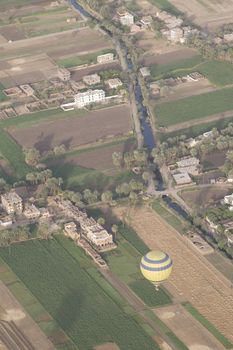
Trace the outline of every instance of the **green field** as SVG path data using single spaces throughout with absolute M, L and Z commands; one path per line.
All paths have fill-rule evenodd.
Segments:
M 196 56 L 186 59 L 174 61 L 172 63 L 163 65 L 164 64 L 156 64 L 151 66 L 151 74 L 153 78 L 157 80 L 160 79 L 173 76 L 182 76 L 189 73 L 194 71 L 200 64 L 204 62 L 204 60 L 200 55 L 196 55 Z
M 30 172 L 31 169 L 25 162 L 24 156 L 20 146 L 2 129 L 0 127 L 0 152 L 3 157 L 9 162 L 11 166 L 14 171 L 14 175 L 15 179 L 19 179 L 24 178 L 27 173 Z
M 184 302 L 183 305 L 187 311 L 203 325 L 217 340 L 227 349 L 232 349 L 233 345 L 223 334 L 218 331 L 214 325 L 210 323 L 207 319 L 198 312 L 198 310 L 193 307 L 189 302 Z
M 149 0 L 151 3 L 152 4 L 159 8 L 160 10 L 169 12 L 175 15 L 179 15 L 182 14 L 176 7 L 167 0 Z
M 169 295 L 160 287 L 159 291 L 155 292 L 155 288 L 151 283 L 147 284 L 149 283 L 144 279 L 140 279 L 142 280 L 137 280 L 129 284 L 130 287 L 148 306 L 153 307 L 157 307 L 166 305 L 171 303 L 171 299 Z
M 184 226 L 184 221 L 178 217 L 174 214 L 168 209 L 158 201 L 154 201 L 152 207 L 167 223 L 175 229 L 182 234 L 183 234 Z
M 115 50 L 111 49 L 106 49 L 104 50 L 88 54 L 69 57 L 64 59 L 60 59 L 57 61 L 58 65 L 62 67 L 69 68 L 81 65 L 88 64 L 97 63 L 97 56 L 102 54 L 109 53 L 111 52 L 115 54 Z
M 138 237 L 136 232 L 131 228 L 126 225 L 119 224 L 118 242 L 118 248 L 111 252 L 105 254 L 106 261 L 107 261 L 112 271 L 130 287 L 145 303 L 147 305 L 151 307 L 157 307 L 163 305 L 170 304 L 172 301 L 170 296 L 165 290 L 161 288 L 159 292 L 155 293 L 154 287 L 151 283 L 144 279 L 143 279 L 139 268 L 140 260 L 143 255 L 148 252 L 148 248 L 140 238 Z
M 0 250 L 0 255 L 11 268 L 58 323 L 63 330 L 68 334 L 80 350 L 92 350 L 95 345 L 111 341 L 117 343 L 121 350 L 139 350 L 143 349 L 147 350 L 155 350 L 159 348 L 134 318 L 128 314 L 112 299 L 88 273 L 88 269 L 82 268 L 74 255 L 72 255 L 56 241 L 31 241 L 23 244 L 11 246 L 10 255 L 8 248 Z M 75 248 L 77 252 L 80 248 Z
M 162 79 L 172 77 L 184 76 L 193 72 L 197 71 L 204 75 L 210 82 L 217 86 L 224 86 L 228 85 L 233 84 L 233 64 L 227 62 L 215 61 L 207 61 L 199 55 L 198 55 L 191 58 L 182 60 L 175 61 L 167 65 L 153 65 L 151 68 L 151 73 L 154 79 Z
M 195 119 L 203 118 L 203 122 L 205 122 L 204 118 L 209 116 L 215 114 L 227 111 L 233 109 L 233 87 L 229 88 L 226 88 L 212 92 L 194 96 L 175 101 L 160 104 L 155 107 L 154 111 L 156 118 L 156 123 L 160 126 L 169 126 L 188 121 Z
M 215 127 L 220 130 L 228 126 L 228 124 L 233 122 L 233 115 L 232 117 L 212 122 L 200 124 L 198 125 L 192 126 L 188 128 L 182 129 L 178 131 L 169 133 L 158 133 L 159 138 L 161 142 L 166 141 L 168 138 L 182 135 L 186 135 L 188 138 L 195 137 L 196 137 L 205 132 L 210 130 Z
M 56 164 L 48 163 L 49 168 L 51 169 L 55 177 L 62 177 L 64 181 L 66 188 L 78 191 L 83 191 L 86 187 L 94 190 L 102 191 L 107 189 L 112 190 L 119 184 L 124 182 L 128 182 L 132 179 L 137 177 L 133 172 L 129 171 L 125 171 L 118 174 L 114 176 L 108 176 L 100 171 L 88 168 L 86 168 L 70 163 L 61 163 Z

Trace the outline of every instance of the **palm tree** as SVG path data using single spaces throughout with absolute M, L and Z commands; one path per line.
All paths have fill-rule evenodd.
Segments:
M 114 234 L 114 240 L 116 241 L 117 234 L 118 230 L 118 226 L 115 224 L 113 224 L 111 229 Z

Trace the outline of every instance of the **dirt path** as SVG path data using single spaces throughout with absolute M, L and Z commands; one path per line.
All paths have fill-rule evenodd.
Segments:
M 159 216 L 151 209 L 147 208 L 141 208 L 131 210 L 131 216 L 130 223 L 140 236 L 151 249 L 158 248 L 167 252 L 171 255 L 174 263 L 174 268 L 173 273 L 167 285 L 175 289 L 177 293 L 188 300 L 212 323 L 230 340 L 233 341 L 233 334 L 232 330 L 233 318 L 233 292 L 231 283 L 202 256 L 193 248 L 187 244 L 180 234 L 172 228 Z M 118 209 L 117 212 L 120 216 L 124 209 Z
M 205 118 L 196 119 L 192 121 L 189 121 L 172 125 L 168 127 L 163 131 L 164 130 L 158 130 L 157 128 L 157 131 L 161 132 L 168 133 L 180 130 L 187 128 L 189 128 L 193 126 L 207 123 L 220 120 L 224 120 L 233 117 L 233 110 L 229 110 L 229 111 L 224 112 L 211 115 Z
M 23 350 L 27 349 L 44 350 L 53 350 L 55 349 L 53 345 L 36 324 L 17 301 L 11 293 L 4 284 L 0 280 L 0 314 L 1 322 L 0 333 L 0 337 L 3 343 L 6 342 L 6 346 L 12 345 L 8 348 L 13 350 L 17 348 Z M 9 332 L 7 329 L 11 324 L 16 326 L 13 333 L 9 328 Z M 34 346 L 30 346 L 31 343 Z M 23 343 L 25 347 L 22 346 Z M 3 326 L 5 327 L 3 330 Z

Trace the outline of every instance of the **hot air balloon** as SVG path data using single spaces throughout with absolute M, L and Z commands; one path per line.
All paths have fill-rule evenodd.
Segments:
M 159 285 L 166 280 L 167 280 L 171 273 L 173 264 L 171 259 L 168 254 L 158 250 L 154 250 L 156 251 L 151 251 L 146 254 L 146 255 L 142 257 L 140 265 L 140 268 L 143 275 L 146 279 L 153 283 L 157 291 L 159 286 Z

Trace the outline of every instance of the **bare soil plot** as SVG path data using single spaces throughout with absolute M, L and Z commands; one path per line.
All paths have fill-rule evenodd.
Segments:
M 224 188 L 218 187 L 214 186 L 216 187 L 210 187 L 199 189 L 183 191 L 181 194 L 182 197 L 185 202 L 192 207 L 195 207 L 200 209 L 200 207 L 205 207 L 212 203 L 219 201 L 226 195 L 233 192 L 228 188 Z
M 218 271 L 209 263 L 207 259 L 199 254 L 195 248 L 187 244 L 180 234 L 171 227 L 159 216 L 151 209 L 144 208 L 139 208 L 131 211 L 130 218 L 130 225 L 136 230 L 139 235 L 151 249 L 160 249 L 167 252 L 172 257 L 174 265 L 173 272 L 167 284 L 168 290 L 170 285 L 177 294 L 182 296 L 192 303 L 194 307 L 210 321 L 221 332 L 230 340 L 233 341 L 233 334 L 232 330 L 233 318 L 233 297 L 231 283 Z M 125 208 L 118 210 L 122 215 Z
M 69 164 L 81 166 L 81 167 L 93 169 L 101 171 L 109 175 L 113 175 L 119 170 L 113 165 L 112 158 L 112 154 L 115 152 L 123 152 L 121 153 L 132 151 L 135 147 L 135 143 L 130 139 L 125 142 L 113 145 L 108 145 L 101 147 L 97 147 L 89 151 L 85 151 L 81 153 L 76 155 L 66 156 L 63 158 L 53 159 L 49 164 L 53 165 Z
M 180 10 L 190 16 L 197 24 L 205 26 L 207 25 L 211 30 L 223 24 L 232 22 L 233 10 L 233 1 L 231 0 L 198 0 L 169 0 L 174 5 Z
M 15 41 L 23 39 L 25 39 L 25 36 L 22 30 L 21 30 L 15 25 L 11 25 L 9 26 L 5 26 L 0 28 L 0 34 L 4 36 L 7 41 L 12 40 L 10 41 Z
M 188 313 L 184 308 L 179 305 L 171 305 L 171 306 L 160 308 L 154 311 L 159 318 L 177 335 L 179 339 L 183 341 L 188 348 L 192 350 L 213 350 L 211 349 L 219 350 L 223 350 L 224 348 L 219 342 Z
M 34 346 L 36 350 L 42 349 L 45 350 L 52 350 L 55 348 L 50 341 L 46 337 L 35 323 L 22 307 L 16 300 L 4 284 L 0 281 L 1 307 L 1 320 L 9 321 L 13 321 L 22 333 L 22 335 L 26 335 L 28 339 Z
M 88 28 L 81 28 L 79 29 L 73 29 L 65 31 L 66 32 L 55 33 L 38 37 L 29 38 L 24 40 L 19 40 L 11 43 L 10 46 L 8 43 L 0 45 L 1 55 L 2 58 L 17 57 L 22 57 L 22 55 L 34 55 L 44 53 L 46 53 L 54 59 L 58 59 L 68 55 L 81 54 L 97 51 L 107 48 L 112 46 L 110 39 L 102 34 L 98 31 L 94 29 Z
M 0 72 L 0 82 L 7 88 L 12 87 L 16 85 L 27 83 L 31 83 L 47 79 L 51 76 L 51 77 L 55 75 L 56 70 L 56 66 L 54 62 L 45 54 L 41 54 L 39 55 L 29 56 L 1 61 L 0 64 L 1 71 Z
M 9 131 L 11 135 L 21 146 L 30 148 L 34 146 L 43 152 L 61 144 L 65 144 L 67 148 L 76 148 L 79 146 L 95 142 L 105 138 L 112 137 L 117 135 L 128 134 L 132 129 L 132 124 L 130 107 L 127 105 L 120 105 L 95 111 L 91 111 L 84 116 L 80 117 L 54 121 L 48 121 L 26 128 L 17 129 L 11 128 Z
M 116 61 L 111 63 L 105 64 L 94 65 L 86 68 L 74 70 L 71 70 L 72 78 L 72 80 L 78 81 L 82 79 L 85 75 L 87 75 L 113 69 L 116 70 L 120 70 L 121 68 L 119 61 Z
M 218 168 L 224 165 L 226 159 L 226 155 L 227 151 L 217 151 L 218 150 L 211 152 L 212 153 L 206 155 L 202 158 L 202 162 L 205 169 L 213 169 Z
M 145 54 L 142 56 L 141 60 L 145 65 L 160 64 L 168 64 L 172 62 L 177 60 L 190 58 L 197 55 L 197 51 L 193 49 L 169 43 L 165 40 L 161 39 L 155 39 L 153 32 L 144 32 L 137 35 L 138 40 L 136 45 L 141 48 L 145 50 Z
M 159 64 L 164 65 L 172 63 L 170 62 L 186 59 L 191 58 L 197 55 L 197 51 L 194 50 L 189 48 L 179 48 L 171 46 L 171 50 L 170 52 L 164 52 L 158 53 L 155 55 L 150 56 L 146 55 L 143 59 L 144 64 L 147 65 Z M 172 51 L 173 47 L 174 51 Z
M 188 82 L 180 84 L 170 88 L 170 89 L 167 96 L 160 101 L 162 102 L 176 100 L 191 96 L 198 95 L 216 90 L 216 88 L 210 83 L 208 79 L 202 79 L 196 82 Z

